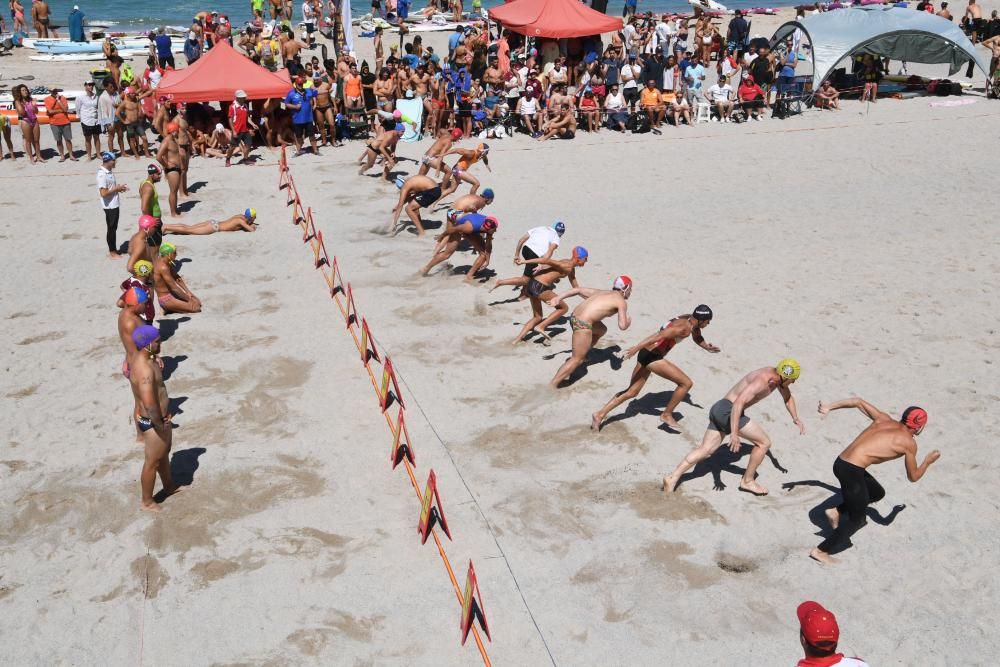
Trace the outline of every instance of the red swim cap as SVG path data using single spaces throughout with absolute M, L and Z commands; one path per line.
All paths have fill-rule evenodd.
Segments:
M 926 424 L 928 420 L 928 413 L 923 409 L 916 406 L 909 406 L 903 413 L 900 419 L 901 423 L 916 431 L 921 430 Z
M 490 216 L 486 218 L 483 224 L 483 229 L 489 232 L 494 231 L 498 228 L 498 220 L 494 217 Z
M 450 133 L 453 140 L 457 140 L 463 137 L 463 131 L 457 128 L 453 128 Z
M 144 230 L 148 230 L 154 228 L 157 224 L 157 219 L 150 215 L 141 215 L 138 220 L 138 225 L 140 229 Z

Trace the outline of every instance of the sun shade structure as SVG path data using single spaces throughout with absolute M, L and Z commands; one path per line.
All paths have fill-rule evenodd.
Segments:
M 620 31 L 624 27 L 621 19 L 607 16 L 584 5 L 578 0 L 516 0 L 488 11 L 489 18 L 501 24 L 504 28 L 529 37 L 562 38 L 582 37 Z
M 285 68 L 274 73 L 258 65 L 236 51 L 225 42 L 219 41 L 209 52 L 187 68 L 167 72 L 163 77 L 156 92 L 177 103 L 224 101 L 233 101 L 236 90 L 245 90 L 248 99 L 283 98 L 292 87 L 288 72 Z
M 887 7 L 839 9 L 805 17 L 782 25 L 771 40 L 772 47 L 790 37 L 796 29 L 802 29 L 812 43 L 813 85 L 815 90 L 830 74 L 839 62 L 856 53 L 868 54 L 908 62 L 929 64 L 948 63 L 950 76 L 971 60 L 989 76 L 988 63 L 976 54 L 974 46 L 957 25 L 943 18 L 926 12 L 894 7 Z

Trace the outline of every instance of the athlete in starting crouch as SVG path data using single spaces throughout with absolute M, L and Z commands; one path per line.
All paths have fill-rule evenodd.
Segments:
M 938 450 L 932 450 L 918 466 L 917 459 L 917 444 L 914 437 L 921 433 L 928 420 L 927 412 L 920 407 L 912 406 L 906 409 L 897 421 L 859 397 L 824 404 L 820 402 L 818 408 L 820 414 L 825 415 L 834 410 L 845 408 L 857 408 L 873 422 L 837 457 L 832 469 L 841 486 L 842 503 L 836 508 L 825 511 L 833 529 L 832 534 L 811 551 L 810 557 L 826 564 L 838 562 L 828 554 L 866 523 L 866 507 L 882 499 L 886 492 L 866 469 L 871 466 L 903 457 L 907 476 L 910 482 L 919 482 L 931 464 L 941 458 Z
M 491 216 L 485 216 L 479 213 L 467 213 L 457 218 L 449 226 L 449 231 L 443 234 L 430 261 L 421 269 L 421 275 L 426 276 L 433 267 L 449 259 L 457 249 L 460 242 L 464 237 L 479 255 L 466 274 L 465 282 L 471 282 L 475 277 L 478 271 L 488 266 L 492 250 L 492 239 L 499 226 L 496 218 Z
M 416 228 L 418 237 L 426 233 L 420 214 L 420 208 L 428 208 L 441 198 L 442 194 L 441 185 L 428 176 L 419 174 L 410 177 L 401 183 L 397 178 L 397 184 L 400 188 L 399 200 L 393 211 L 393 218 L 388 230 L 391 235 L 395 235 L 400 229 L 398 223 L 401 213 L 405 209 L 407 215 Z
M 255 223 L 257 215 L 255 208 L 247 208 L 243 213 L 237 214 L 223 221 L 211 220 L 191 225 L 185 224 L 163 224 L 163 234 L 192 235 L 208 235 L 218 232 L 231 232 L 240 231 L 255 232 L 259 223 Z
M 572 354 L 560 367 L 550 382 L 551 388 L 558 388 L 585 360 L 590 351 L 607 331 L 607 327 L 601 320 L 617 312 L 619 330 L 628 330 L 631 323 L 627 310 L 627 302 L 632 290 L 632 280 L 624 274 L 614 279 L 612 290 L 602 290 L 580 287 L 575 287 L 551 300 L 550 304 L 557 308 L 561 301 L 570 296 L 579 295 L 584 296 L 584 301 L 575 307 L 569 319 L 572 332 Z
M 774 367 L 761 368 L 746 375 L 721 399 L 710 408 L 708 427 L 699 446 L 687 454 L 672 473 L 663 478 L 663 490 L 669 493 L 675 489 L 684 473 L 698 463 L 710 457 L 720 447 L 724 435 L 730 435 L 730 450 L 735 453 L 739 451 L 742 437 L 750 441 L 754 447 L 739 486 L 740 490 L 757 495 L 766 495 L 769 491 L 755 480 L 756 471 L 770 448 L 771 440 L 761 426 L 744 415 L 744 411 L 772 393 L 777 389 L 783 399 L 787 410 L 802 435 L 805 431 L 804 423 L 799 419 L 794 399 L 789 388 L 800 376 L 800 365 L 794 359 L 785 358 Z
M 676 429 L 681 428 L 672 413 L 693 387 L 693 382 L 680 368 L 664 358 L 676 344 L 690 336 L 698 346 L 712 353 L 720 352 L 720 348 L 704 340 L 702 330 L 709 325 L 713 317 L 712 309 L 703 304 L 698 306 L 689 314 L 679 315 L 671 320 L 658 331 L 624 352 L 622 359 L 629 359 L 638 353 L 637 362 L 633 370 L 629 387 L 625 390 L 616 394 L 605 406 L 592 415 L 591 428 L 598 431 L 609 413 L 623 403 L 637 396 L 652 373 L 677 384 L 670 400 L 661 415 L 661 420 L 669 426 Z

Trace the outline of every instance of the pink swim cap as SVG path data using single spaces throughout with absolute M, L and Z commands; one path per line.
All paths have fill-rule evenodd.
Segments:
M 140 229 L 145 230 L 149 230 L 153 228 L 158 224 L 156 218 L 150 215 L 141 215 L 138 220 L 138 225 Z
M 402 116 L 402 112 L 398 109 L 397 109 L 393 111 L 393 118 L 396 119 L 400 119 Z

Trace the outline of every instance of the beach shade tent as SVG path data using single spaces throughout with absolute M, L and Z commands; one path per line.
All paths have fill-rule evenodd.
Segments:
M 203 56 L 190 66 L 179 70 L 168 71 L 162 78 L 156 92 L 176 103 L 223 101 L 228 102 L 234 99 L 236 90 L 245 90 L 248 99 L 283 98 L 292 87 L 288 72 L 284 68 L 275 73 L 258 65 L 236 51 L 224 41 L 220 41 Z
M 563 38 L 584 37 L 623 30 L 622 19 L 607 16 L 586 6 L 578 0 L 514 0 L 501 6 L 489 10 L 488 15 L 491 20 L 501 24 L 504 28 L 528 37 L 543 38 Z
M 792 36 L 796 29 L 801 29 L 811 41 L 813 68 L 813 90 L 817 89 L 843 59 L 858 53 L 914 63 L 934 64 L 948 63 L 950 76 L 971 60 L 988 74 L 988 63 L 976 54 L 974 46 L 958 26 L 944 18 L 921 11 L 895 7 L 838 9 L 804 17 L 784 24 L 778 29 L 771 40 L 772 47 Z

